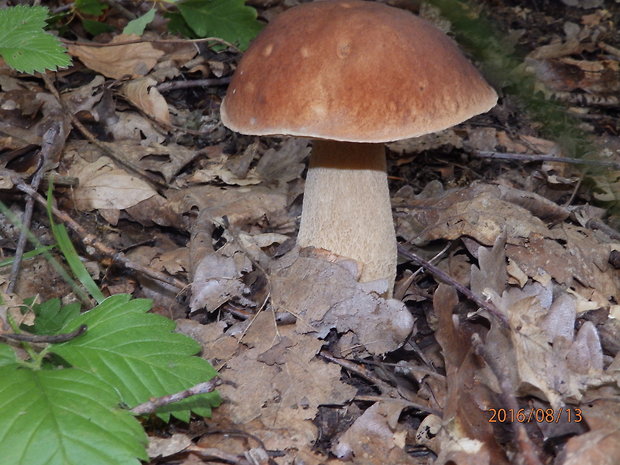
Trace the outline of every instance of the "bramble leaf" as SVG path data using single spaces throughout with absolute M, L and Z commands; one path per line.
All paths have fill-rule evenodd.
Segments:
M 257 20 L 257 12 L 251 7 L 245 5 L 244 0 L 187 0 L 176 4 L 184 20 L 198 37 L 214 37 L 221 38 L 237 45 L 243 50 L 247 48 L 251 40 L 258 34 L 264 25 Z
M 78 369 L 34 370 L 12 364 L 0 367 L 0 455 L 2 463 L 30 465 L 139 465 L 139 459 L 146 460 L 146 436 L 140 424 L 129 411 L 118 409 L 119 396 L 112 387 L 102 382 L 98 377 Z
M 146 312 L 151 308 L 151 301 L 143 299 L 130 300 L 130 295 L 116 295 L 108 298 L 99 305 L 66 324 L 59 332 L 68 333 L 85 324 L 89 327 L 86 333 L 68 342 L 51 347 L 51 351 L 61 357 L 74 367 L 89 371 L 114 387 L 120 393 L 122 401 L 131 408 L 152 398 L 174 393 L 210 379 L 217 374 L 208 362 L 194 355 L 200 351 L 200 345 L 190 338 L 174 332 L 175 323 L 167 318 Z M 165 409 L 181 420 L 189 421 L 190 410 L 202 416 L 210 416 L 212 406 L 219 405 L 219 394 L 209 393 L 184 400 Z M 169 413 L 160 413 L 162 419 L 169 419 Z
M 70 65 L 71 59 L 57 38 L 50 34 L 43 31 L 48 14 L 47 8 L 39 6 L 32 7 L 20 5 L 13 7 L 0 9 L 0 54 L 8 65 L 17 70 L 24 73 L 42 72 L 48 69 L 52 70 Z

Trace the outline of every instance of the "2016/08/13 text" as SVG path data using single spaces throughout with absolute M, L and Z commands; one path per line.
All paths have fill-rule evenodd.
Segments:
M 560 423 L 563 415 L 565 415 L 565 420 L 569 423 L 578 423 L 583 421 L 583 417 L 581 409 L 577 408 L 573 409 L 567 408 L 554 409 L 552 408 L 544 409 L 538 408 L 513 410 L 515 409 L 489 409 L 490 417 L 488 421 L 491 423 L 496 423 L 517 422 L 521 423 L 532 422 Z

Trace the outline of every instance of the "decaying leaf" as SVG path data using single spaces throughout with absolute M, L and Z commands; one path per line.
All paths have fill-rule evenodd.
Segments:
M 154 85 L 158 84 L 153 78 L 144 78 L 134 79 L 123 85 L 122 90 L 123 95 L 132 103 L 144 113 L 152 117 L 157 121 L 166 125 L 170 125 L 171 121 L 167 102 Z
M 374 404 L 366 410 L 340 438 L 338 442 L 333 448 L 332 452 L 341 459 L 352 460 L 356 463 L 378 464 L 387 463 L 395 465 L 416 464 L 415 459 L 403 451 L 407 432 L 402 427 L 394 428 L 404 405 L 395 400 L 394 402 L 382 402 Z
M 121 210 L 132 206 L 155 195 L 156 191 L 146 182 L 115 167 L 110 158 L 103 156 L 93 163 L 75 163 L 68 174 L 79 178 L 79 185 L 74 191 L 74 199 L 76 208 L 87 211 L 95 209 Z
M 613 300 L 620 301 L 620 276 L 614 272 L 607 261 L 614 244 L 610 238 L 604 238 L 587 229 L 566 223 L 555 223 L 565 218 L 568 213 L 553 203 L 534 194 L 483 184 L 474 184 L 470 187 L 446 192 L 423 192 L 419 198 L 408 201 L 413 209 L 408 217 L 398 217 L 398 233 L 417 245 L 438 239 L 455 240 L 464 236 L 473 238 L 481 244 L 492 245 L 500 234 L 506 234 L 507 240 L 506 254 L 522 272 L 532 279 L 544 271 L 559 283 L 571 288 L 586 300 L 595 302 L 598 307 L 608 307 Z
M 412 316 L 403 303 L 392 299 L 387 300 L 378 296 L 385 291 L 380 282 L 377 292 L 369 292 L 377 283 L 358 283 L 351 269 L 355 269 L 355 264 L 344 260 L 337 263 L 329 262 L 319 255 L 311 256 L 301 256 L 292 251 L 289 256 L 271 276 L 271 299 L 273 307 L 279 312 L 289 312 L 297 318 L 297 331 L 301 333 L 316 332 L 319 337 L 325 337 L 333 327 L 340 332 L 352 331 L 361 343 L 371 354 L 381 354 L 394 350 L 402 345 L 411 331 L 413 323 Z
M 316 439 L 316 427 L 309 421 L 316 415 L 319 404 L 343 404 L 355 395 L 356 389 L 340 382 L 340 367 L 315 358 L 323 343 L 312 336 L 298 334 L 292 325 L 276 327 L 272 313 L 263 311 L 250 321 L 244 336 L 240 340 L 243 350 L 227 362 L 220 376 L 235 383 L 237 387 L 225 386 L 221 388 L 222 397 L 229 400 L 223 411 L 237 424 L 243 424 L 246 431 L 255 434 L 265 441 L 267 448 L 283 448 L 308 445 Z M 207 350 L 206 357 L 211 357 Z
M 116 46 L 112 44 L 126 42 L 139 39 L 138 35 L 120 35 L 114 37 L 107 47 L 95 47 L 84 45 L 69 45 L 68 50 L 70 54 L 77 57 L 89 68 L 108 77 L 119 80 L 128 76 L 134 78 L 146 75 L 155 65 L 164 52 L 155 48 L 149 42 L 143 42 Z

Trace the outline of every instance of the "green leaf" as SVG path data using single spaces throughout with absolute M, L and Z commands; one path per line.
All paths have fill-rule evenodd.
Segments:
M 243 51 L 247 48 L 250 42 L 260 31 L 264 25 L 257 20 L 256 10 L 244 4 L 244 0 L 187 0 L 177 4 L 179 11 L 191 29 L 195 32 L 198 37 L 218 37 L 238 45 Z
M 0 9 L 0 54 L 8 65 L 21 72 L 29 73 L 42 72 L 48 69 L 55 70 L 59 67 L 65 67 L 71 64 L 71 60 L 57 38 L 43 31 L 48 14 L 47 8 L 38 6 L 37 7 L 19 6 Z
M 52 232 L 57 242 L 59 247 L 74 275 L 82 284 L 87 289 L 90 294 L 98 303 L 102 302 L 105 298 L 85 267 L 70 239 L 67 231 L 64 225 L 55 223 L 52 212 L 52 199 L 53 183 L 50 183 L 48 190 L 47 201 L 47 210 Z
M 77 10 L 85 14 L 94 16 L 98 16 L 102 15 L 104 11 L 108 8 L 108 5 L 103 2 L 99 0 L 76 0 L 74 5 Z
M 130 300 L 129 295 L 116 295 L 106 299 L 98 306 L 66 324 L 59 332 L 66 333 L 74 330 L 84 323 L 89 327 L 86 333 L 68 342 L 50 347 L 52 351 L 73 366 L 90 372 L 111 385 L 120 393 L 122 401 L 132 408 L 150 398 L 171 394 L 208 380 L 217 374 L 208 362 L 193 355 L 199 352 L 200 346 L 191 338 L 174 332 L 175 322 L 158 315 L 147 313 L 151 306 L 151 301 L 143 299 Z M 184 400 L 165 409 L 181 420 L 189 421 L 190 410 L 202 416 L 210 416 L 211 407 L 219 404 L 219 395 L 215 392 Z M 168 413 L 161 413 L 161 417 L 166 421 L 169 417 Z
M 93 36 L 96 36 L 103 33 L 110 32 L 114 30 L 114 28 L 107 24 L 102 22 L 91 20 L 86 19 L 82 19 L 82 24 L 84 28 L 87 32 Z
M 53 249 L 55 247 L 54 246 L 48 246 L 40 247 L 30 251 L 23 254 L 22 259 L 25 261 L 43 254 Z M 12 265 L 14 258 L 7 258 L 9 259 L 0 260 L 0 268 Z
M 17 362 L 16 355 L 12 347 L 5 344 L 0 343 L 0 367 L 7 365 L 14 364 Z M 0 378 L 0 382 L 2 381 Z
M 119 400 L 117 392 L 92 374 L 73 368 L 57 370 L 31 370 L 14 364 L 0 367 L 0 456 L 4 465 L 139 465 L 139 460 L 146 460 L 146 436 L 140 424 L 128 411 L 117 408 Z
M 64 306 L 61 305 L 60 299 L 54 298 L 40 304 L 36 304 L 32 306 L 36 317 L 34 325 L 23 328 L 32 334 L 43 335 L 51 335 L 58 334 L 61 328 L 80 314 L 80 304 L 77 302 Z
M 133 20 L 128 23 L 123 30 L 123 34 L 131 34 L 142 35 L 147 25 L 151 23 L 155 17 L 155 8 L 153 8 L 140 17 Z

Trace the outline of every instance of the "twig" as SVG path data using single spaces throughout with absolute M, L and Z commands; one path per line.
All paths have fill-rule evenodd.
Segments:
M 127 19 L 131 20 L 136 19 L 137 15 L 132 12 L 128 10 L 123 6 L 116 0 L 102 0 L 106 3 L 113 9 L 115 10 Z
M 478 296 L 469 289 L 440 269 L 402 246 L 398 244 L 398 252 L 406 258 L 429 271 L 435 278 L 454 287 L 457 291 L 496 318 L 503 327 L 509 327 L 509 323 L 507 317 L 491 303 Z
M 620 169 L 620 162 L 617 162 L 609 160 L 594 160 L 563 157 L 559 157 L 549 154 L 526 154 L 486 151 L 474 151 L 470 153 L 476 157 L 494 159 L 502 159 L 531 162 L 558 162 L 562 163 L 583 165 L 605 167 L 610 167 L 616 169 Z
M 519 411 L 519 406 L 514 395 L 515 390 L 510 381 L 510 377 L 506 373 L 507 367 L 502 367 L 497 362 L 498 358 L 489 353 L 479 334 L 475 333 L 471 338 L 472 346 L 477 354 L 484 359 L 487 364 L 498 380 L 501 391 L 501 396 L 504 402 L 506 409 L 515 412 Z M 521 457 L 521 461 L 517 461 L 526 465 L 542 465 L 542 462 L 538 456 L 534 445 L 528 435 L 523 423 L 516 421 L 511 424 L 517 444 L 516 448 Z
M 62 138 L 64 143 L 64 132 L 60 123 L 56 122 L 43 134 L 40 155 L 39 166 L 32 180 L 31 185 L 33 190 L 37 190 L 46 172 L 49 168 L 49 161 L 58 150 L 58 140 Z M 27 238 L 26 231 L 30 226 L 32 218 L 34 203 L 34 199 L 27 197 L 25 207 L 21 222 L 21 229 L 15 253 L 7 288 L 7 293 L 12 293 L 16 288 Z
M 134 262 L 127 258 L 122 252 L 118 252 L 101 241 L 95 235 L 90 233 L 66 213 L 61 211 L 54 206 L 51 207 L 52 213 L 64 223 L 79 236 L 84 245 L 93 247 L 102 254 L 111 258 L 113 261 L 122 265 L 126 268 L 139 272 L 156 280 L 181 290 L 185 288 L 186 284 L 177 279 Z M 30 196 L 36 201 L 47 208 L 46 200 L 31 187 L 19 179 L 15 179 L 14 181 L 17 188 Z
M 148 401 L 138 405 L 130 410 L 135 415 L 143 415 L 153 413 L 160 407 L 171 404 L 196 395 L 208 393 L 214 391 L 216 387 L 222 384 L 220 377 L 214 377 L 213 379 L 207 382 L 200 383 L 192 387 L 176 393 L 156 398 L 153 398 Z
M 241 51 L 237 46 L 223 39 L 214 37 L 207 37 L 209 38 L 189 39 L 139 39 L 127 41 L 111 43 L 101 43 L 93 42 L 73 41 L 60 38 L 61 42 L 68 45 L 72 45 L 90 47 L 112 47 L 142 43 L 161 43 L 165 44 L 167 43 L 171 44 L 180 43 L 192 43 L 215 42 L 226 46 L 235 51 L 240 53 Z
M 394 398 L 382 396 L 362 395 L 355 395 L 354 400 L 374 402 L 391 402 L 403 404 L 408 407 L 431 414 L 433 414 L 442 419 L 443 414 L 440 410 L 404 399 L 400 398 Z
M 612 239 L 617 241 L 620 240 L 620 232 L 619 232 L 599 219 L 591 219 L 587 221 L 585 226 L 593 230 L 600 230 L 607 235 Z
M 114 150 L 104 143 L 98 140 L 76 117 L 68 107 L 51 81 L 49 77 L 43 74 L 42 77 L 48 89 L 57 100 L 65 113 L 69 116 L 74 127 L 79 130 L 86 139 L 101 150 L 107 155 L 122 166 L 143 179 L 150 185 L 155 188 L 167 188 L 168 186 L 162 182 L 155 176 L 143 171 L 117 154 Z
M 165 92 L 179 89 L 183 89 L 195 87 L 208 87 L 226 85 L 230 83 L 231 77 L 224 77 L 226 78 L 212 79 L 201 79 L 195 80 L 175 81 L 162 83 L 156 86 L 157 90 L 161 92 Z
M 0 338 L 3 338 L 15 341 L 33 343 L 60 343 L 69 341 L 79 336 L 87 331 L 87 325 L 81 325 L 79 328 L 69 333 L 53 335 L 43 335 L 21 334 L 10 334 L 8 333 L 0 334 Z
M 193 444 L 186 449 L 186 450 L 200 456 L 202 458 L 208 460 L 210 464 L 212 461 L 225 462 L 235 465 L 252 465 L 252 463 L 246 459 L 233 454 L 227 453 L 215 448 L 204 448 L 194 444 Z

